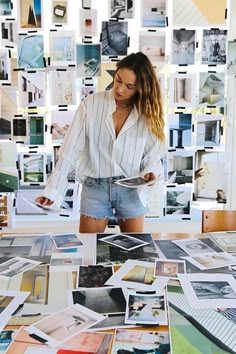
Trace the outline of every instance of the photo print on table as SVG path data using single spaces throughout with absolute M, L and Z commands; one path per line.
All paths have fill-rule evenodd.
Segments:
M 101 45 L 100 43 L 98 44 L 76 44 L 76 57 L 77 69 L 76 73 L 77 77 L 81 78 L 86 77 L 96 77 L 101 75 Z
M 178 247 L 182 248 L 184 252 L 185 252 L 189 255 L 200 254 L 207 254 L 211 252 L 214 252 L 214 250 L 199 239 L 183 239 L 181 240 L 173 240 L 173 244 L 174 242 Z
M 176 148 L 191 147 L 193 142 L 192 127 L 192 114 L 190 113 L 178 113 L 174 114 L 168 114 L 167 119 L 167 125 L 169 134 L 168 135 L 168 147 L 173 148 L 171 147 Z
M 38 72 L 34 71 L 28 72 L 21 71 L 18 73 L 19 101 L 19 106 L 23 108 L 40 107 L 44 107 L 46 103 L 45 93 L 46 89 L 46 76 L 45 72 Z
M 184 261 L 171 259 L 167 260 L 160 259 L 156 259 L 155 264 L 154 270 L 154 274 L 157 278 L 158 276 L 167 277 L 171 279 L 177 279 L 177 274 L 180 273 L 186 273 L 186 262 Z
M 178 218 L 179 217 L 181 219 L 185 217 L 190 217 L 190 203 L 192 199 L 192 188 L 190 187 L 182 187 L 178 186 L 174 187 L 168 187 L 168 185 L 167 184 L 166 191 L 165 216 L 172 217 Z
M 17 21 L 13 19 L 7 19 L 5 20 L 1 19 L 0 22 L 0 43 L 1 47 L 9 47 L 12 49 L 16 48 L 17 47 L 18 29 L 17 25 L 18 25 Z
M 0 264 L 0 277 L 7 277 L 8 279 L 13 277 L 26 271 L 31 269 L 36 266 L 40 264 L 40 262 L 24 258 L 20 257 L 15 257 L 10 260 L 7 261 Z
M 104 287 L 106 282 L 113 274 L 113 266 L 91 265 L 86 266 L 81 264 L 78 268 L 77 273 L 76 288 L 91 288 Z
M 200 73 L 199 84 L 199 107 L 205 107 L 209 106 L 220 107 L 224 107 L 225 103 L 224 103 L 225 81 L 225 75 L 223 72 L 219 73 L 208 73 L 202 72 Z
M 57 30 L 59 31 L 50 31 L 49 36 L 49 43 L 50 65 L 53 66 L 62 66 L 75 65 L 76 63 L 75 39 L 75 31 L 65 30 L 61 31 Z
M 79 28 L 79 35 L 83 37 L 84 36 L 97 36 L 97 9 L 86 9 L 82 8 L 84 9 L 79 9 L 79 19 L 80 23 Z
M 43 22 L 43 1 L 41 0 L 35 0 L 31 1 L 19 0 L 19 9 L 18 7 L 19 15 L 19 29 L 25 29 L 40 30 L 44 28 L 42 26 Z
M 0 69 L 1 67 L 0 74 L 0 84 L 12 83 L 11 82 L 11 66 L 10 53 L 9 49 L 0 48 Z
M 21 69 L 43 69 L 45 68 L 44 47 L 44 36 L 41 34 L 35 34 L 19 33 L 18 36 L 18 52 L 17 50 L 18 58 L 17 56 L 18 62 L 18 68 Z
M 141 27 L 146 27 L 150 28 L 157 27 L 164 27 L 166 26 L 167 6 L 167 1 L 165 0 L 142 0 L 141 5 Z
M 173 29 L 172 34 L 172 45 L 171 60 L 171 64 L 178 65 L 191 65 L 195 64 L 195 56 L 196 38 L 195 40 L 196 35 L 195 30 L 177 29 Z
M 135 249 L 139 247 L 142 247 L 148 243 L 128 235 L 122 233 L 118 234 L 120 233 L 108 236 L 106 236 L 104 237 L 99 239 L 99 241 L 106 242 L 114 246 L 115 247 L 119 247 L 125 250 L 129 251 Z
M 164 63 L 165 61 L 165 48 L 166 36 L 165 32 L 152 32 L 143 31 L 139 32 L 139 50 L 143 53 L 149 58 L 152 63 Z
M 78 235 L 79 234 L 72 233 L 70 234 L 54 234 L 50 236 L 54 244 L 57 249 L 66 249 L 75 248 L 83 246 L 83 244 Z
M 67 25 L 68 23 L 69 2 L 70 1 L 64 0 L 59 0 L 61 1 L 55 0 L 51 0 L 51 23 L 54 25 L 58 24 L 63 25 Z
M 227 59 L 226 58 L 227 30 L 213 29 L 204 29 L 203 32 L 203 38 L 202 55 L 201 60 L 202 64 L 213 65 L 222 65 L 226 64 Z
M 124 19 L 122 18 L 129 19 L 134 17 L 134 10 L 133 1 L 125 0 L 109 0 L 108 7 L 109 5 L 109 18 Z
M 51 70 L 49 73 L 49 85 L 50 91 L 49 89 L 50 97 L 50 104 L 53 105 L 76 105 L 77 101 L 76 90 L 76 74 L 75 70 L 62 70 L 64 71 L 57 69 L 59 70 Z
M 196 146 L 199 147 L 218 147 L 221 145 L 221 141 L 223 130 L 223 123 L 222 125 L 223 116 L 220 114 L 215 114 L 209 115 L 203 114 L 201 115 L 197 115 L 196 118 Z
M 46 153 L 26 153 L 22 152 L 21 154 L 20 152 L 20 167 L 21 175 L 20 184 L 23 185 L 32 185 L 36 184 L 37 185 L 46 183 L 47 176 L 46 173 Z
M 195 106 L 196 96 L 195 98 L 196 90 L 196 75 L 192 73 L 170 73 L 169 80 L 169 105 L 172 107 L 193 107 Z
M 82 265 L 83 263 L 83 254 L 80 252 L 69 252 L 69 249 L 68 251 L 60 253 L 52 253 L 50 264 L 49 272 L 70 272 L 77 271 L 78 266 Z
M 202 270 L 207 270 L 216 268 L 227 267 L 232 265 L 236 265 L 236 257 L 235 257 L 231 255 L 226 252 L 210 252 L 212 253 L 201 254 L 203 253 L 197 254 L 193 254 L 189 257 L 184 257 L 185 260 L 190 262 Z
M 173 150 L 168 151 L 167 158 L 167 168 L 168 176 L 167 183 L 172 184 L 172 183 L 181 184 L 193 183 L 193 151 L 189 150 L 191 151 L 180 149 L 179 149 L 172 151 Z
M 128 22 L 126 21 L 102 21 L 101 45 L 101 54 L 104 56 L 126 56 L 128 51 Z
M 159 292 L 155 294 L 142 294 L 130 291 L 128 294 L 126 310 L 126 317 L 125 321 L 127 324 L 140 325 L 148 325 L 146 324 L 152 325 L 156 324 L 157 325 L 167 325 L 167 316 L 166 299 L 164 293 Z

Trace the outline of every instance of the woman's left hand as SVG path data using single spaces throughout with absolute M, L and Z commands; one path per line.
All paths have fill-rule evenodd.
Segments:
M 148 185 L 150 186 L 154 184 L 156 180 L 156 177 L 154 173 L 151 172 L 146 174 L 145 173 L 144 178 L 146 182 L 150 182 L 152 181 L 154 182 Z

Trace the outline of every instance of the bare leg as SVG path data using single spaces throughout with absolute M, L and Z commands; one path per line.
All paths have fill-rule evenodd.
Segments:
M 80 215 L 80 219 L 79 232 L 82 233 L 103 233 L 108 223 L 108 218 L 104 219 L 100 219 L 89 217 L 84 215 Z
M 121 232 L 143 232 L 144 225 L 144 221 L 145 215 L 141 215 L 141 216 L 135 218 L 125 219 L 119 219 L 118 221 L 119 227 L 120 225 Z

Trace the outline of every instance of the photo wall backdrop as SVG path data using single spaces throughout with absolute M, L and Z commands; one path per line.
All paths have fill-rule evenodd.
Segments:
M 34 214 L 45 215 L 41 208 L 34 204 L 34 198 L 44 186 L 56 163 L 58 150 L 80 102 L 88 95 L 97 91 L 111 89 L 116 62 L 132 52 L 143 51 L 152 62 L 161 85 L 165 114 L 168 152 L 163 160 L 165 175 L 163 196 L 157 195 L 152 197 L 153 209 L 148 215 L 171 220 L 188 220 L 197 217 L 195 211 L 204 208 L 208 205 L 220 207 L 227 203 L 228 156 L 230 152 L 227 146 L 227 97 L 226 86 L 228 75 L 236 75 L 236 46 L 234 40 L 235 31 L 233 27 L 233 1 L 218 0 L 216 7 L 213 0 L 106 0 L 63 1 L 47 0 L 0 0 L 0 175 L 1 211 L 0 226 L 4 227 L 18 214 Z M 62 207 L 68 216 L 74 216 L 78 209 L 78 186 L 73 173 L 68 177 L 69 185 Z

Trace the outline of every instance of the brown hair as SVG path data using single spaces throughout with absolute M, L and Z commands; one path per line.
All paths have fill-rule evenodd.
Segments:
M 127 56 L 118 62 L 116 71 L 114 77 L 119 69 L 126 68 L 131 70 L 135 73 L 137 80 L 137 93 L 135 97 L 135 102 L 138 112 L 145 115 L 148 127 L 161 141 L 165 141 L 164 128 L 164 122 L 162 100 L 160 85 L 156 75 L 155 71 L 151 62 L 147 56 L 141 52 L 136 52 L 138 53 L 133 53 Z

